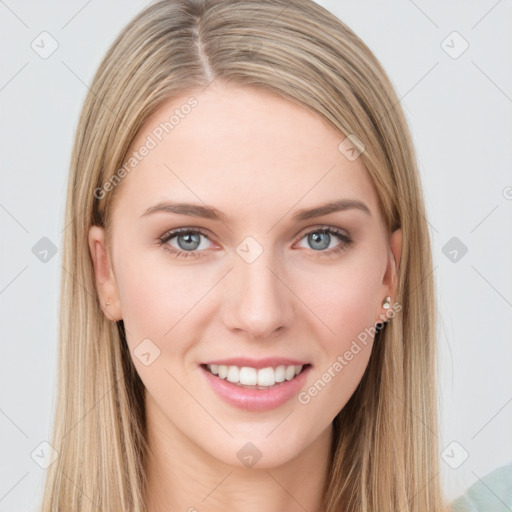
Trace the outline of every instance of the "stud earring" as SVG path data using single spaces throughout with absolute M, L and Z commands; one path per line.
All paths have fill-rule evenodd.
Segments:
M 110 304 L 109 297 L 107 301 L 105 304 L 106 307 L 107 305 L 107 308 Z
M 388 295 L 388 297 L 386 297 L 382 305 L 382 307 L 385 309 L 389 309 L 390 307 L 390 303 L 391 299 Z

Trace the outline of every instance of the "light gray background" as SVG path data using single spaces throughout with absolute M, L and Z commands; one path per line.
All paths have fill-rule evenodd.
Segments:
M 387 70 L 399 94 L 416 143 L 433 242 L 435 273 L 439 296 L 441 370 L 440 399 L 442 418 L 439 443 L 445 454 L 440 468 L 447 497 L 453 498 L 491 470 L 512 461 L 512 347 L 510 331 L 512 304 L 512 30 L 512 5 L 510 1 L 463 2 L 395 0 L 391 2 L 319 1 L 349 25 L 371 48 Z M 105 51 L 123 26 L 148 3 L 139 0 L 47 2 L 0 0 L 0 27 L 2 66 L 0 78 L 2 185 L 0 189 L 0 220 L 2 224 L 2 259 L 0 269 L 1 332 L 0 385 L 1 394 L 0 415 L 0 511 L 36 510 L 45 472 L 32 459 L 30 453 L 49 436 L 56 380 L 57 309 L 61 266 L 60 251 L 44 264 L 31 250 L 44 236 L 60 247 L 67 175 L 74 132 L 87 89 Z M 58 49 L 45 60 L 30 47 L 45 30 L 58 42 Z M 454 236 L 469 250 L 454 263 L 442 250 Z M 456 59 L 446 52 L 459 53 L 463 41 L 451 32 L 457 31 L 470 47 Z M 461 464 L 465 450 L 469 457 Z

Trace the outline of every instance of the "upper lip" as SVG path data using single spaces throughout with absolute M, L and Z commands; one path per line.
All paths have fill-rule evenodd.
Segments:
M 214 364 L 219 365 L 246 367 L 251 367 L 256 369 L 260 369 L 268 367 L 275 367 L 283 365 L 287 366 L 292 365 L 300 365 L 304 366 L 310 363 L 290 358 L 266 358 L 262 359 L 240 358 L 230 358 L 228 359 L 213 360 L 201 364 L 210 365 Z

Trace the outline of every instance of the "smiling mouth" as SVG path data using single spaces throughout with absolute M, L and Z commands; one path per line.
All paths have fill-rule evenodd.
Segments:
M 232 365 L 202 364 L 201 366 L 219 379 L 225 380 L 235 385 L 243 388 L 264 390 L 277 387 L 281 384 L 292 380 L 311 366 L 310 364 L 302 365 L 280 365 L 273 367 L 271 366 L 259 369 L 246 366 L 241 367 Z

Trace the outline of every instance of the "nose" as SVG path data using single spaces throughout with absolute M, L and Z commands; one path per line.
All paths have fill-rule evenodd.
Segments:
M 233 270 L 228 277 L 228 294 L 224 312 L 224 323 L 230 330 L 243 331 L 253 338 L 263 339 L 272 337 L 273 334 L 284 330 L 291 325 L 293 318 L 294 304 L 293 306 L 294 296 L 288 287 L 286 272 L 282 272 L 282 265 L 278 265 L 276 259 L 271 257 L 270 249 L 265 249 L 261 255 L 254 261 L 249 263 L 239 258 Z

